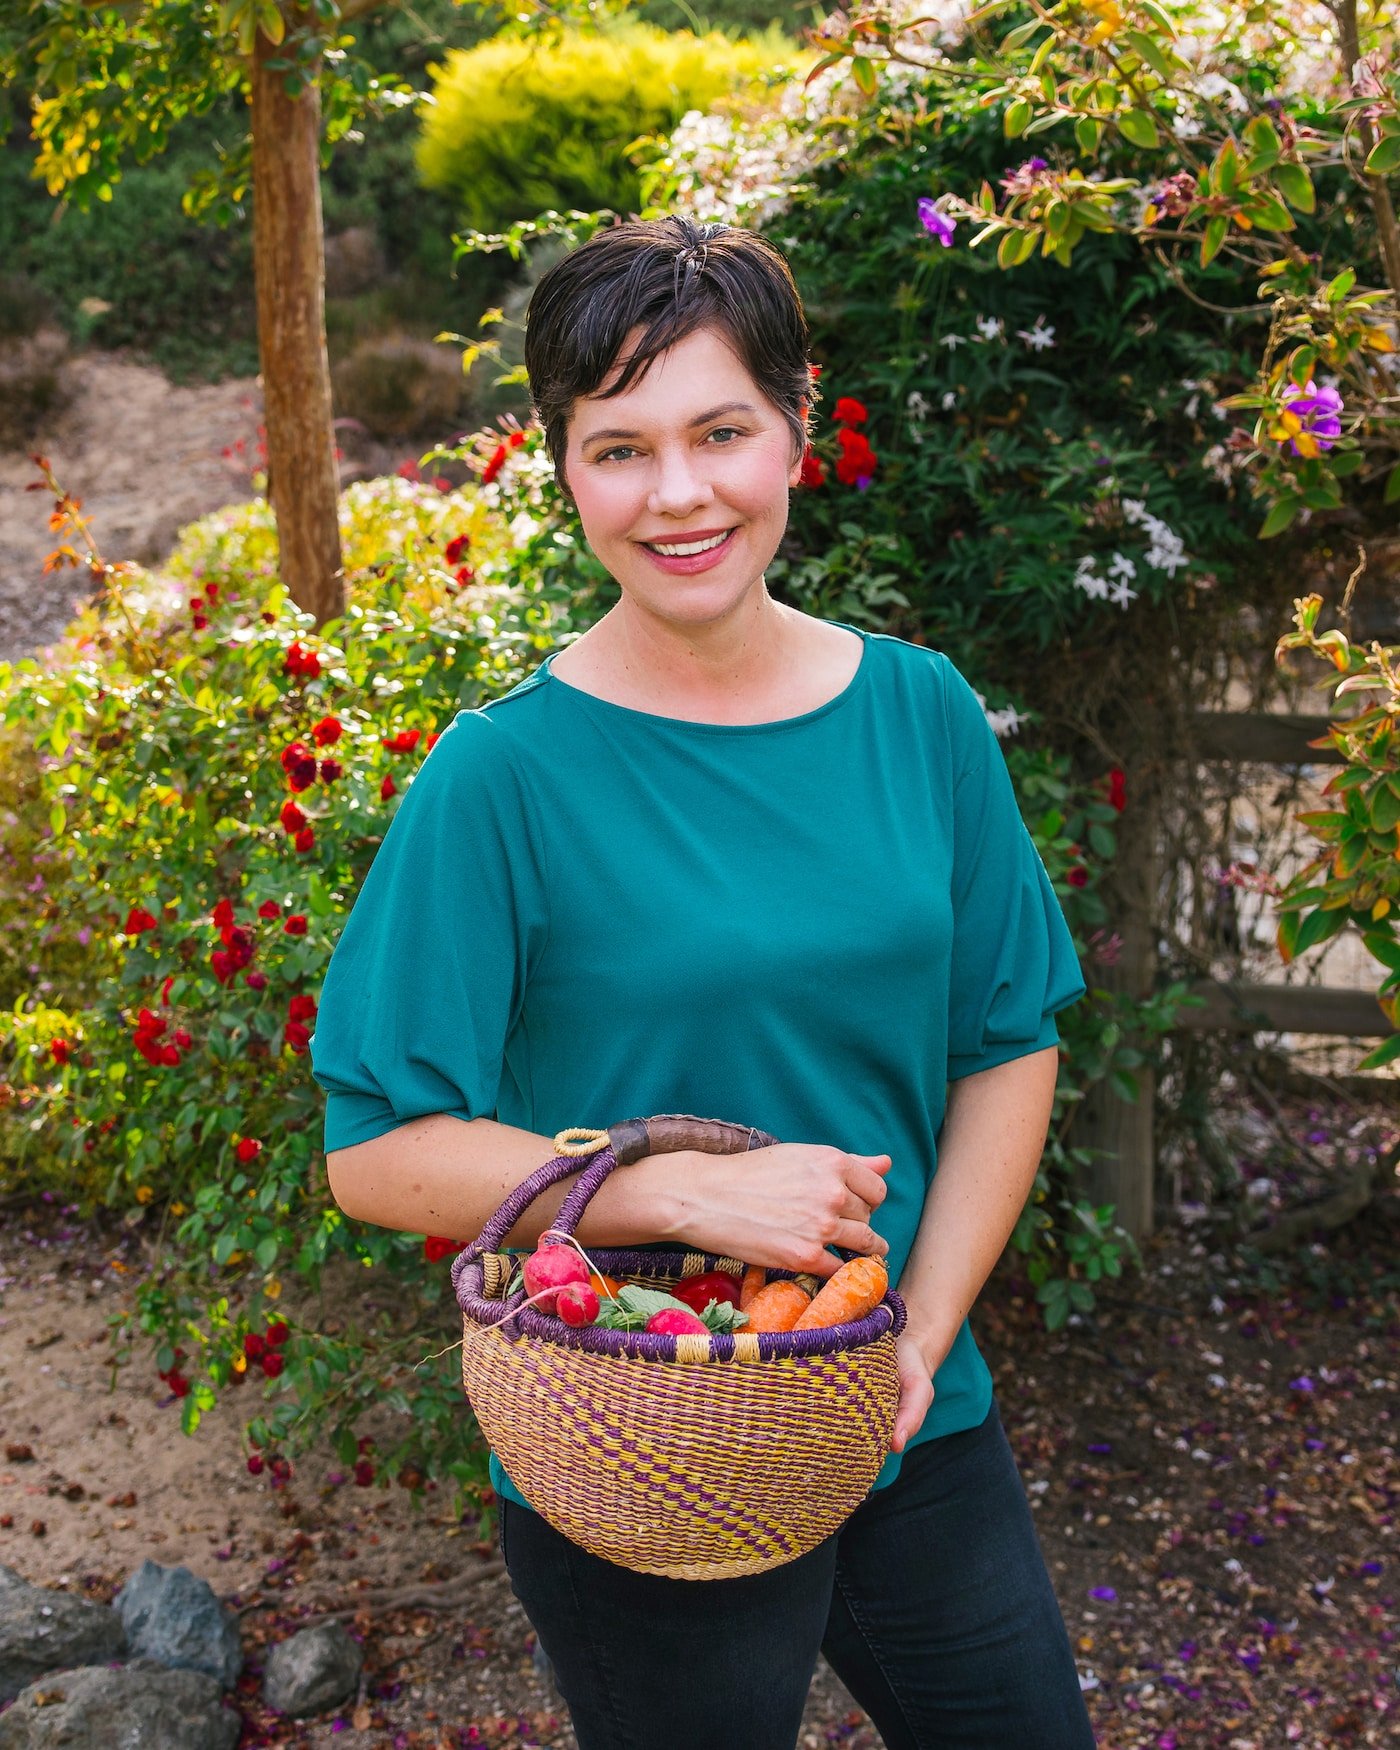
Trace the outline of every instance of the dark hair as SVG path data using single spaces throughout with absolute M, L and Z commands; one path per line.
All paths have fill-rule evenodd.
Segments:
M 785 258 L 765 237 L 743 229 L 670 217 L 658 220 L 622 222 L 599 232 L 552 267 L 535 287 L 526 315 L 525 360 L 532 396 L 560 482 L 568 491 L 563 468 L 568 422 L 576 399 L 596 393 L 619 358 L 628 335 L 641 328 L 639 340 L 607 397 L 625 392 L 661 353 L 700 327 L 714 327 L 724 335 L 766 398 L 780 411 L 792 433 L 795 456 L 802 455 L 807 439 L 807 409 L 815 397 L 807 356 L 808 330 L 801 300 Z

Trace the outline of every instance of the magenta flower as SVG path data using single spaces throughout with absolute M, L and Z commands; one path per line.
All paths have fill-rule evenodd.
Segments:
M 956 222 L 940 211 L 933 200 L 928 197 L 921 197 L 917 204 L 918 218 L 930 237 L 935 238 L 945 247 L 951 246 L 956 228 Z
M 1344 409 L 1342 398 L 1336 388 L 1289 385 L 1284 394 L 1285 413 L 1302 422 L 1302 430 L 1289 437 L 1286 448 L 1294 455 L 1311 456 L 1330 449 L 1341 435 L 1340 416 Z

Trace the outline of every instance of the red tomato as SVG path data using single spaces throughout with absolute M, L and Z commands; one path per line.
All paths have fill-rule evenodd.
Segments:
M 671 1295 L 700 1314 L 712 1300 L 738 1305 L 740 1282 L 737 1277 L 718 1271 L 710 1271 L 693 1277 L 685 1278 L 670 1289 Z

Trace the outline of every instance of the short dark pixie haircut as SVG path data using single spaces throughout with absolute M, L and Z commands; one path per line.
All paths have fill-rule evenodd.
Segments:
M 536 411 L 561 485 L 569 491 L 563 468 L 568 422 L 577 398 L 596 394 L 619 358 L 629 334 L 641 329 L 638 343 L 606 396 L 624 393 L 667 348 L 704 326 L 720 332 L 789 427 L 797 460 L 807 443 L 807 410 L 815 396 L 807 358 L 808 330 L 801 300 L 785 258 L 766 238 L 744 229 L 669 217 L 659 220 L 623 222 L 601 231 L 562 259 L 541 278 L 531 298 L 526 317 L 525 363 Z

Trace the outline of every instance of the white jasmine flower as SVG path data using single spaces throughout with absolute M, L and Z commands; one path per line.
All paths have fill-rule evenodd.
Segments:
M 983 317 L 979 316 L 976 320 L 976 326 L 983 340 L 987 341 L 1002 338 L 1004 334 L 1004 323 L 1002 319 L 994 317 Z
M 1129 604 L 1137 598 L 1137 592 L 1129 587 L 1125 579 L 1120 578 L 1112 584 L 1109 593 L 1109 598 L 1112 603 L 1126 610 Z
M 958 398 L 956 392 L 952 391 L 946 391 L 942 397 L 940 405 L 943 411 L 949 411 L 956 407 Z
M 1114 577 L 1121 577 L 1131 581 L 1137 574 L 1136 567 L 1132 561 L 1123 554 L 1115 552 L 1109 568 L 1109 576 Z
M 1029 347 L 1036 352 L 1055 346 L 1054 336 L 1055 330 L 1053 325 L 1046 325 L 1044 316 L 1039 314 L 1030 330 L 1017 330 L 1017 336 Z
M 940 337 L 939 344 L 945 346 L 951 351 L 968 343 L 968 337 L 953 332 Z

